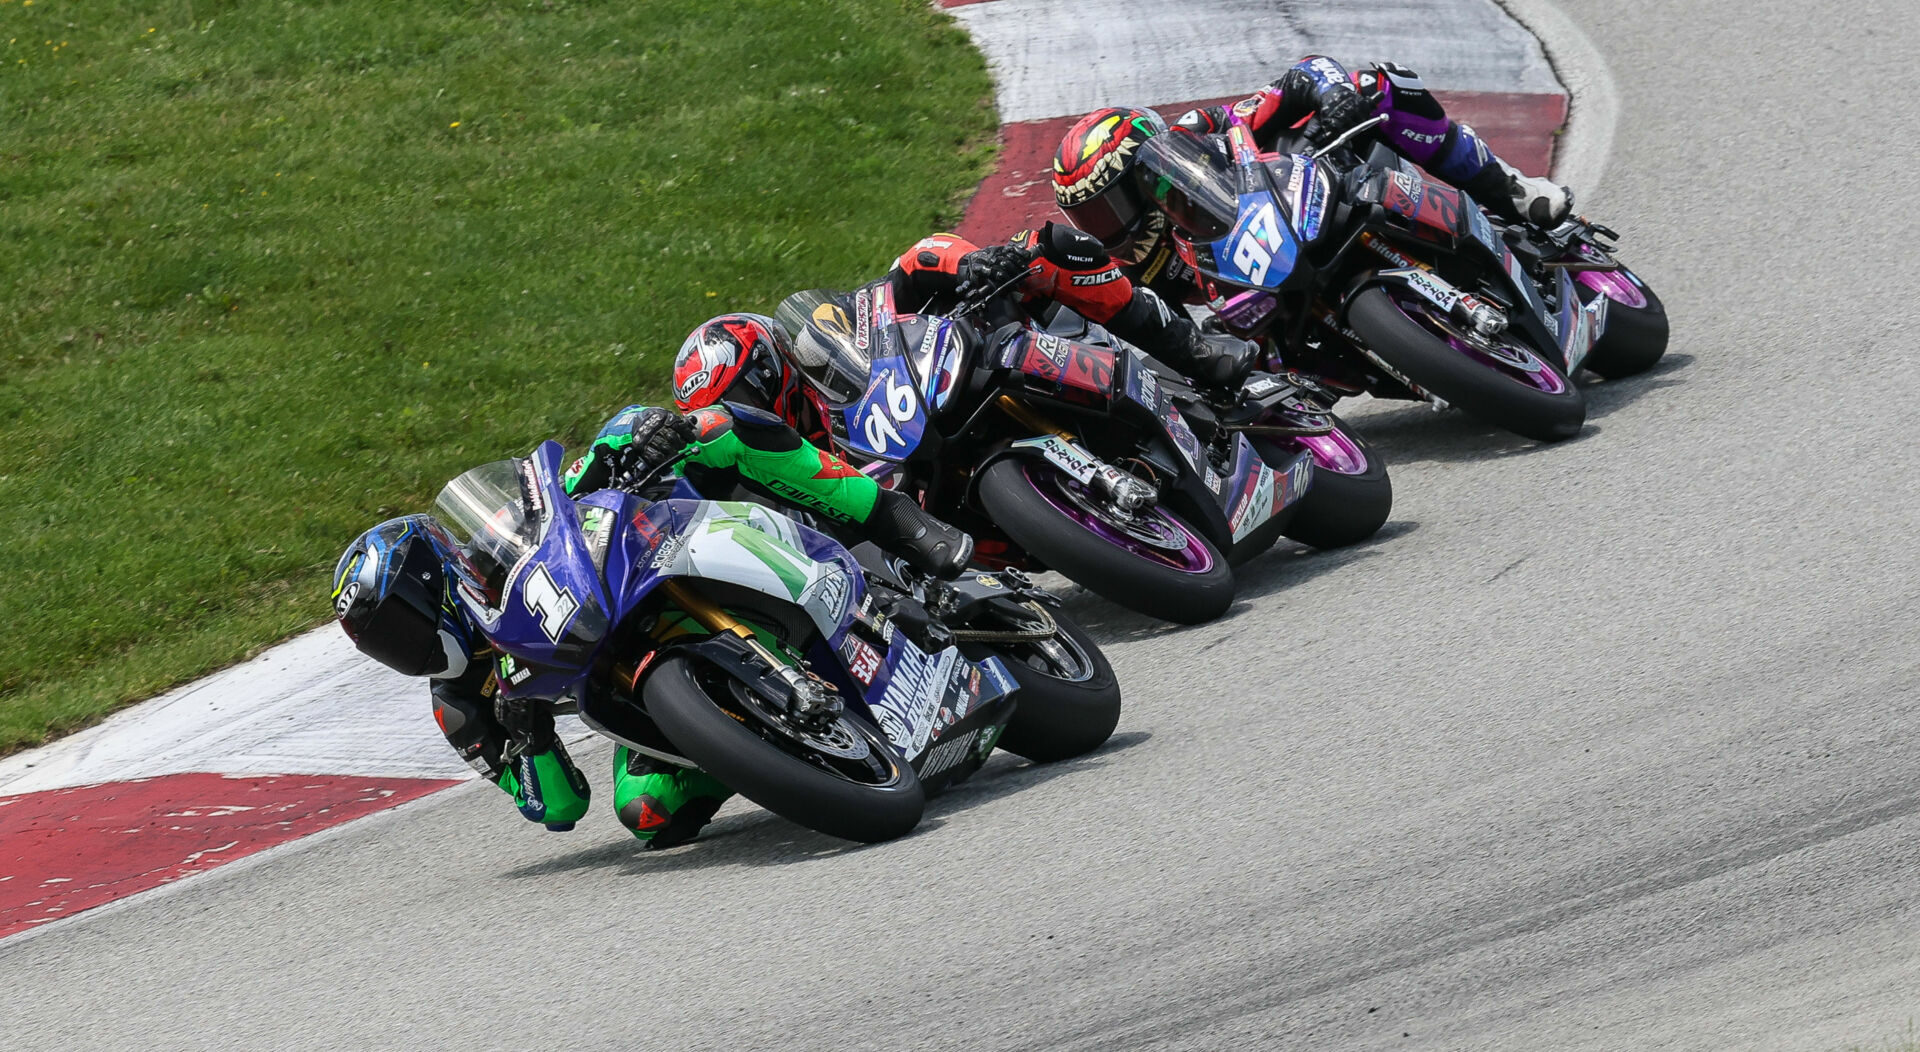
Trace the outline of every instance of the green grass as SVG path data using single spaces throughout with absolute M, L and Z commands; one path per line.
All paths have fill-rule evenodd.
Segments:
M 728 308 L 769 310 L 786 291 L 871 277 L 913 239 L 953 220 L 991 156 L 990 80 L 962 33 L 922 0 L 347 0 L 283 2 L 228 0 L 0 0 L 0 536 L 8 558 L 0 598 L 0 753 L 85 724 L 126 703 L 229 663 L 326 618 L 326 577 L 345 542 L 380 518 L 423 508 L 447 477 L 555 435 L 576 444 L 627 400 L 657 398 L 677 344 L 696 322 Z

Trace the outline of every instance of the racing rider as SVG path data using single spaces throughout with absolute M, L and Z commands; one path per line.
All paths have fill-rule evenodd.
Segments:
M 1151 289 L 1134 282 L 1097 240 L 1075 227 L 1050 222 L 1040 229 L 1019 232 L 1005 244 L 979 247 L 953 233 L 939 233 L 921 240 L 898 258 L 888 276 L 901 311 L 918 310 L 934 297 L 1002 286 L 1019 278 L 1012 290 L 1025 313 L 1043 319 L 1053 304 L 1060 304 L 1097 323 L 1204 387 L 1234 389 L 1252 368 L 1256 346 L 1230 336 L 1203 334 L 1193 321 Z M 1019 320 L 990 313 L 987 320 L 996 325 Z
M 1493 153 L 1470 126 L 1451 120 L 1414 71 L 1388 62 L 1352 74 L 1330 58 L 1309 55 L 1252 96 L 1231 106 L 1249 125 L 1258 147 L 1270 151 L 1283 131 L 1299 128 L 1308 141 L 1319 147 L 1378 114 L 1387 119 L 1370 132 L 1396 152 L 1457 187 L 1501 220 L 1551 228 L 1571 212 L 1572 192 L 1545 179 L 1525 176 Z M 1192 270 L 1177 255 L 1164 212 L 1128 176 L 1143 142 L 1168 128 L 1158 113 L 1143 109 L 1107 108 L 1086 115 L 1067 130 L 1053 163 L 1055 198 L 1071 222 L 1126 262 L 1128 276 L 1176 304 L 1199 297 Z M 1223 133 L 1229 125 L 1228 107 L 1218 106 L 1187 112 L 1175 125 L 1198 134 Z
M 566 475 L 568 491 L 579 496 L 676 460 L 701 487 L 739 481 L 843 523 L 930 575 L 955 577 L 972 555 L 971 537 L 930 516 L 906 496 L 882 488 L 831 453 L 809 444 L 773 408 L 797 411 L 799 385 L 784 369 L 783 332 L 770 318 L 727 314 L 698 327 L 682 347 L 678 363 L 705 362 L 705 370 L 676 368 L 676 401 L 696 411 L 688 418 L 661 407 L 630 406 L 613 417 Z M 546 707 L 515 704 L 496 698 L 496 654 L 451 592 L 467 554 L 431 515 L 414 515 L 385 521 L 354 540 L 337 563 L 332 594 L 337 618 L 358 649 L 403 674 L 432 677 L 434 715 L 449 742 L 470 765 L 511 795 L 524 816 L 553 830 L 569 830 L 588 808 L 590 788 L 557 736 Z M 650 849 L 678 845 L 693 838 L 732 793 L 709 774 L 668 764 L 620 745 L 614 756 L 615 804 L 620 821 Z

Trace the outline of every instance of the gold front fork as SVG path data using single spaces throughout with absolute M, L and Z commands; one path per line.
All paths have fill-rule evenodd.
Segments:
M 1070 432 L 1060 428 L 1038 412 L 1002 393 L 995 400 L 996 406 L 1020 423 L 1037 431 L 1055 435 L 1069 441 L 1075 441 L 1075 436 Z

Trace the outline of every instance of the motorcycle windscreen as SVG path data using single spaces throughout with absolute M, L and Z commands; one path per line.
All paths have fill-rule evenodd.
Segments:
M 476 588 L 463 576 L 460 598 L 496 648 L 538 665 L 562 668 L 584 664 L 605 634 L 607 624 L 595 563 L 582 534 L 579 512 L 559 482 L 561 447 L 551 440 L 538 447 L 531 458 L 495 462 L 473 469 L 450 482 L 435 501 L 435 512 L 484 579 L 485 588 Z M 522 679 L 508 678 L 509 687 L 532 686 Z
M 786 298 L 777 308 L 774 317 L 790 337 L 791 355 L 803 378 L 837 410 L 851 405 L 865 390 L 870 369 L 870 341 L 856 337 L 854 311 L 855 297 L 845 292 L 819 289 L 796 293 Z

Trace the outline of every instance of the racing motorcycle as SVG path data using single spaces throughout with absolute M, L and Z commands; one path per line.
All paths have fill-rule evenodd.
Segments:
M 1556 441 L 1577 434 L 1586 417 L 1585 397 L 1570 379 L 1582 366 L 1609 378 L 1649 369 L 1665 351 L 1667 330 L 1664 310 L 1642 281 L 1613 257 L 1613 231 L 1577 218 L 1550 232 L 1496 225 L 1471 199 L 1376 142 L 1364 158 L 1348 143 L 1386 118 L 1366 121 L 1314 153 L 1259 151 L 1244 120 L 1236 114 L 1224 137 L 1202 137 L 1177 129 L 1144 143 L 1134 175 L 1166 207 L 1182 258 L 1194 267 L 1209 304 L 1226 331 L 1265 343 L 1272 356 L 1337 396 L 1363 393 L 1453 405 L 1489 423 L 1537 440 Z
M 985 290 L 940 312 L 900 313 L 884 279 L 849 293 L 817 289 L 789 296 L 775 313 L 790 335 L 795 367 L 828 407 L 836 435 L 883 483 L 913 493 L 933 512 L 976 535 L 976 559 L 1053 570 L 1130 609 L 1170 621 L 1193 623 L 1217 617 L 1232 603 L 1232 566 L 1271 546 L 1294 519 L 1317 474 L 1314 450 L 1281 446 L 1298 438 L 1322 439 L 1337 428 L 1325 410 L 1279 376 L 1252 379 L 1225 417 L 1209 418 L 1199 435 L 1176 400 L 1179 393 L 1136 348 L 1067 339 L 1025 323 L 989 330 L 979 315 L 1004 289 Z M 1271 462 L 1246 436 L 1255 427 L 1274 440 Z M 1362 448 L 1328 439 L 1327 448 Z
M 668 467 L 572 501 L 563 489 L 560 444 L 548 440 L 526 457 L 482 465 L 449 482 L 436 501 L 436 515 L 462 545 L 455 595 L 499 654 L 496 682 L 503 703 L 546 705 L 625 745 L 674 764 L 704 769 L 765 809 L 829 835 L 868 843 L 904 835 L 920 821 L 926 796 L 971 776 L 998 746 L 1039 761 L 1075 756 L 1104 742 L 1119 719 L 1119 693 L 1107 660 L 1084 634 L 1049 609 L 1057 601 L 1017 575 L 973 574 L 951 583 L 920 580 L 867 545 L 865 562 L 839 543 L 761 504 L 704 500 L 683 481 L 657 501 L 636 494 L 657 491 Z M 907 597 L 934 617 L 915 639 L 887 613 Z

